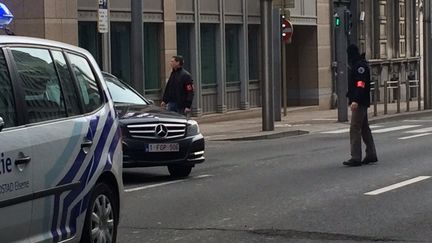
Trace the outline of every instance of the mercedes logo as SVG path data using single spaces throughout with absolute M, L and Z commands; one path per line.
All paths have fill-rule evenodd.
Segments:
M 155 135 L 158 137 L 164 138 L 167 137 L 168 133 L 168 130 L 166 126 L 162 124 L 160 124 L 156 126 L 155 131 Z

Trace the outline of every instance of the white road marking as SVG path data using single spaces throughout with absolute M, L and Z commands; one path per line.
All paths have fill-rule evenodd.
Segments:
M 316 118 L 311 120 L 318 121 L 334 121 L 338 119 L 332 118 Z
M 418 134 L 410 136 L 409 136 L 398 138 L 399 140 L 403 140 L 415 138 L 420 137 L 431 135 L 432 133 L 421 133 L 423 134 Z
M 330 131 L 322 132 L 322 134 L 337 134 L 349 132 L 349 128 L 344 128 L 346 129 L 342 129 Z
M 414 130 L 407 131 L 404 133 L 425 133 L 432 132 L 432 127 L 425 127 L 427 128 L 423 128 Z
M 416 122 L 414 123 L 423 122 L 432 122 L 432 120 L 405 120 L 402 122 Z
M 137 191 L 144 190 L 157 187 L 168 185 L 182 182 L 187 181 L 193 179 L 200 179 L 210 177 L 213 175 L 199 175 L 201 176 L 197 176 L 185 179 L 177 180 L 161 183 L 144 186 L 133 188 L 125 189 L 124 192 L 133 192 Z
M 418 182 L 425 180 L 430 178 L 432 176 L 421 176 L 414 178 L 398 183 L 392 185 L 379 189 L 365 193 L 365 195 L 373 195 L 371 196 L 377 195 L 399 188 L 412 184 Z
M 346 128 L 337 130 L 322 132 L 322 134 L 336 134 L 345 133 L 349 132 L 350 129 L 349 128 Z M 383 126 L 377 125 L 372 125 L 370 126 L 371 130 L 373 128 L 378 128 Z
M 403 126 L 399 126 L 387 128 L 385 128 L 371 131 L 374 133 L 383 133 L 392 131 L 396 131 L 401 130 L 408 129 L 421 126 L 422 125 L 401 125 Z

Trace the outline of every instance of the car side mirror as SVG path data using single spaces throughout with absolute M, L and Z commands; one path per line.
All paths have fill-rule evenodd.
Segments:
M 3 127 L 4 129 L 5 123 L 2 117 L 0 117 L 0 131 L 2 131 Z
M 154 105 L 155 104 L 154 100 L 148 100 L 151 105 Z

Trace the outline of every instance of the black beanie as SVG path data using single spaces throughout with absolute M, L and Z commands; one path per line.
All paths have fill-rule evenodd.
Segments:
M 360 56 L 359 48 L 354 44 L 352 44 L 348 46 L 347 50 L 348 58 L 352 60 L 358 59 Z
M 359 48 L 356 46 L 358 45 L 352 44 L 348 46 L 347 51 L 348 55 L 360 55 Z

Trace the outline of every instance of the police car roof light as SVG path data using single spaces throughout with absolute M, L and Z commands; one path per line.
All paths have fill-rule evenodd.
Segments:
M 14 16 L 13 15 L 7 7 L 2 3 L 0 3 L 0 28 L 3 29 L 7 27 L 7 25 L 9 25 L 13 19 Z

